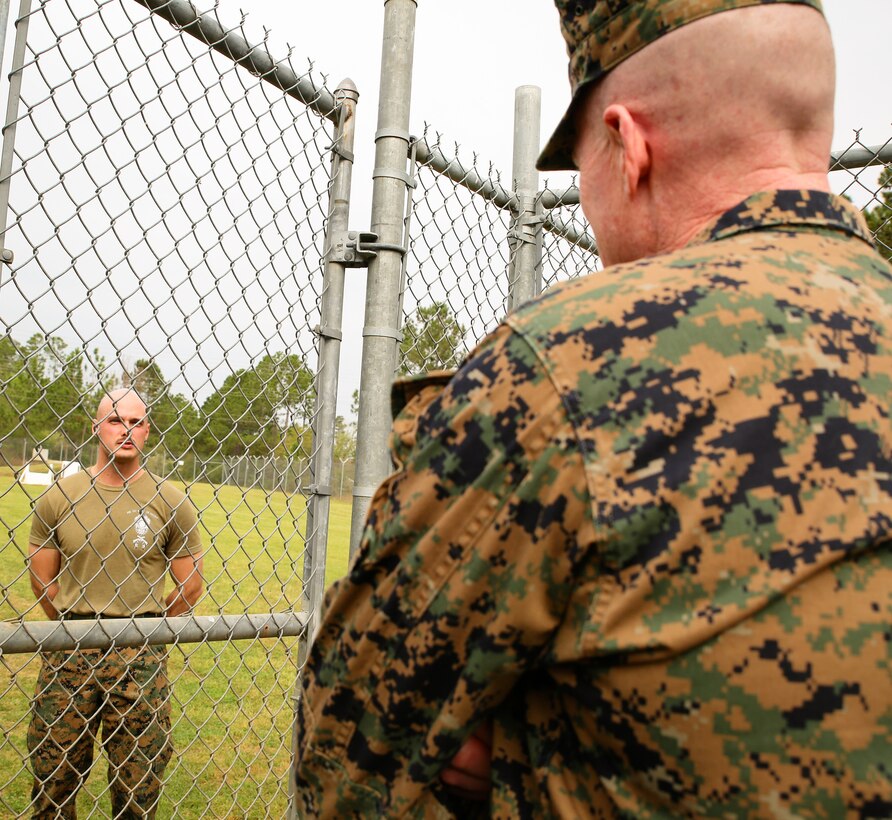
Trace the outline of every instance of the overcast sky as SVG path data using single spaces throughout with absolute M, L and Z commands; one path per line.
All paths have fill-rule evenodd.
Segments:
M 569 99 L 565 51 L 552 2 L 540 0 L 419 0 L 416 15 L 415 63 L 411 125 L 414 134 L 428 124 L 462 146 L 462 153 L 473 151 L 505 174 L 510 173 L 514 88 L 528 83 L 542 87 L 542 141 L 560 118 Z M 259 37 L 265 25 L 276 48 L 292 45 L 298 66 L 302 58 L 311 59 L 318 70 L 328 75 L 331 89 L 344 77 L 352 78 L 361 92 L 357 145 L 371 145 L 376 123 L 384 6 L 383 0 L 340 0 L 328 3 L 284 3 L 279 0 L 252 0 L 246 26 Z M 892 138 L 892 95 L 884 78 L 889 78 L 889 32 L 892 28 L 891 0 L 825 0 L 825 8 L 838 53 L 838 83 L 835 149 L 847 147 L 855 129 L 862 129 L 862 141 L 871 146 Z M 239 0 L 220 0 L 221 12 L 227 19 L 238 20 Z M 367 152 L 362 152 L 354 180 L 371 173 L 360 164 L 369 161 Z

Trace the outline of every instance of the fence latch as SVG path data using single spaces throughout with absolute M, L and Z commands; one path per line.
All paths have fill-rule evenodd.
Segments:
M 373 248 L 379 236 L 372 232 L 346 231 L 339 231 L 332 236 L 331 249 L 328 256 L 328 260 L 340 263 L 347 267 L 366 267 L 372 259 L 376 256 L 376 252 Z
M 406 248 L 401 245 L 377 242 L 378 236 L 375 232 L 342 231 L 333 234 L 328 260 L 341 263 L 346 267 L 366 267 L 372 259 L 377 256 L 377 252 L 382 250 L 398 252 L 402 255 L 406 255 Z

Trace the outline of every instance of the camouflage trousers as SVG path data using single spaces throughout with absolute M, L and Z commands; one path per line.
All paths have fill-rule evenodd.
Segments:
M 170 706 L 165 651 L 159 647 L 45 653 L 38 679 L 27 740 L 33 772 L 32 807 L 34 818 L 76 818 L 76 795 L 88 776 L 93 759 L 95 742 L 100 737 L 108 759 L 108 777 L 114 820 L 154 817 L 160 795 L 162 775 L 173 751 L 170 739 Z

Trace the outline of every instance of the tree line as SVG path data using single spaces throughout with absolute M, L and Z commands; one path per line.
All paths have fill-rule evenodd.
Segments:
M 148 405 L 153 432 L 153 449 L 163 448 L 173 459 L 189 453 L 204 459 L 226 456 L 255 455 L 291 455 L 310 452 L 309 426 L 314 408 L 313 376 L 300 355 L 280 353 L 267 354 L 252 366 L 235 371 L 200 404 L 173 389 L 173 380 L 164 374 L 156 361 L 144 358 L 118 374 L 112 374 L 97 350 L 89 357 L 81 348 L 70 348 L 62 338 L 37 334 L 22 343 L 8 334 L 0 338 L 0 440 L 24 438 L 52 450 L 66 444 L 79 447 L 92 439 L 91 421 L 103 394 L 114 387 L 133 386 Z
M 250 366 L 236 371 L 200 403 L 174 389 L 175 381 L 151 358 L 142 358 L 121 372 L 113 373 L 97 349 L 88 356 L 83 348 L 70 346 L 60 337 L 37 334 L 22 342 L 10 334 L 0 337 L 0 443 L 25 438 L 35 446 L 57 451 L 64 445 L 79 448 L 92 440 L 91 420 L 103 394 L 114 387 L 133 386 L 148 405 L 153 432 L 152 449 L 176 460 L 189 456 L 205 461 L 222 457 L 255 456 L 308 457 L 312 450 L 311 423 L 315 405 L 314 377 L 302 356 L 280 352 L 267 354 Z M 405 324 L 398 372 L 403 374 L 457 365 L 462 356 L 465 330 L 445 303 L 420 308 Z M 336 420 L 335 459 L 346 462 L 355 454 L 355 426 L 340 416 Z

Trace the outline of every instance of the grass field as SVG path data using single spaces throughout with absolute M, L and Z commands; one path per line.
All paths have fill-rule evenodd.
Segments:
M 167 770 L 159 818 L 239 818 L 284 817 L 286 808 L 293 708 L 292 699 L 297 667 L 297 638 L 185 645 L 170 648 L 169 671 L 173 686 L 174 757 Z M 188 491 L 199 515 L 205 552 L 206 593 L 197 607 L 198 614 L 286 611 L 300 606 L 305 501 L 303 497 L 196 483 Z M 4 732 L 0 747 L 0 817 L 23 815 L 29 805 L 30 779 L 25 741 L 31 699 L 39 666 L 39 657 L 24 654 L 0 656 L 0 723 Z M 40 487 L 21 488 L 10 476 L 0 476 L 0 530 L 8 534 L 0 549 L 0 618 L 42 619 L 33 599 L 24 565 L 32 498 L 40 492 Z M 333 499 L 325 577 L 327 584 L 346 573 L 351 504 Z M 90 780 L 79 797 L 78 817 L 110 817 L 104 756 L 97 754 Z

